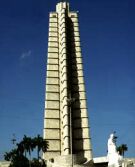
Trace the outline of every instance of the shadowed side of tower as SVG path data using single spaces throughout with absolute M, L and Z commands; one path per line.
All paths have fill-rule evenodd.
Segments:
M 78 16 L 78 12 L 73 12 L 69 10 L 69 3 L 65 2 L 59 2 L 56 7 L 56 12 L 51 12 L 49 18 L 49 30 L 48 53 L 47 65 L 46 84 L 45 111 L 44 126 L 44 137 L 49 143 L 49 148 L 47 152 L 43 155 L 46 160 L 59 157 L 68 157 L 72 159 L 76 157 L 72 156 L 75 155 L 86 161 L 92 160 L 92 156 L 91 141 L 89 131 L 89 127 L 87 111 L 86 99 L 86 95 L 83 71 L 83 67 L 81 50 L 79 29 Z M 79 162 L 83 164 L 82 160 Z

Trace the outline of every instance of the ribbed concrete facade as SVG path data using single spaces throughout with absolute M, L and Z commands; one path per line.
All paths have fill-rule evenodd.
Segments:
M 46 83 L 45 111 L 44 126 L 44 138 L 49 141 L 49 147 L 48 151 L 44 155 L 44 159 L 50 159 L 55 157 L 59 155 L 66 155 L 75 154 L 80 155 L 88 160 L 92 159 L 91 141 L 89 131 L 89 127 L 87 111 L 86 99 L 86 95 L 83 71 L 83 67 L 81 50 L 80 41 L 79 26 L 78 21 L 78 13 L 69 11 L 69 4 L 66 2 L 59 2 L 56 7 L 56 12 L 51 12 L 49 18 L 49 29 L 48 52 L 47 66 Z

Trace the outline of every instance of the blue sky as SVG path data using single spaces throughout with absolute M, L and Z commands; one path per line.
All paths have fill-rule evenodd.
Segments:
M 91 133 L 94 157 L 106 155 L 107 148 L 106 145 L 109 134 L 113 131 L 117 131 L 118 140 L 118 144 L 126 143 L 129 149 L 125 156 L 131 157 L 135 157 L 135 144 L 134 140 L 135 136 L 135 53 L 135 9 L 135 0 L 85 0 L 75 1 L 71 0 L 70 5 L 72 10 L 79 11 L 79 17 L 82 51 L 83 55 L 85 82 L 86 80 L 87 95 L 89 112 L 91 127 Z M 11 139 L 14 132 L 18 141 L 22 138 L 24 134 L 31 136 L 38 134 L 42 135 L 44 107 L 45 77 L 47 51 L 48 29 L 48 17 L 49 11 L 54 11 L 57 0 L 6 0 L 4 1 L 0 0 L 0 160 L 5 151 L 9 151 L 12 147 Z

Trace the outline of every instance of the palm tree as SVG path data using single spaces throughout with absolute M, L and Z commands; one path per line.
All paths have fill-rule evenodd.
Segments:
M 28 152 L 30 157 L 31 157 L 31 151 L 33 151 L 32 144 L 32 139 L 31 138 L 26 136 L 25 134 L 22 141 L 24 146 L 25 154 L 26 156 L 26 152 Z
M 34 144 L 36 148 L 37 146 L 37 157 L 39 161 L 40 156 L 39 156 L 41 149 L 44 153 L 48 148 L 48 142 L 45 140 L 39 135 L 36 135 L 38 136 L 33 139 L 34 140 Z
M 7 161 L 11 161 L 12 153 L 13 152 L 6 152 L 4 155 L 4 159 Z
M 25 151 L 24 150 L 24 146 L 22 142 L 16 144 L 18 153 L 19 155 L 23 155 Z
M 124 154 L 126 150 L 127 152 L 128 148 L 126 144 L 121 144 L 118 148 L 117 146 L 117 151 L 119 151 L 120 155 L 122 155 L 124 158 Z
M 10 166 L 8 167 L 20 167 L 21 164 L 21 167 L 28 167 L 29 163 L 28 165 L 28 159 L 25 157 L 24 156 L 22 153 L 21 155 L 19 151 L 18 153 L 18 149 L 14 149 L 12 150 L 8 153 L 6 152 L 4 156 L 5 160 L 10 161 L 11 161 Z
M 40 157 L 39 158 L 39 154 L 42 148 L 42 140 L 43 140 L 41 136 L 40 135 L 36 135 L 38 136 L 34 138 L 35 147 L 37 147 L 37 155 L 38 161 Z
M 16 144 L 17 148 L 12 150 L 8 153 L 6 152 L 4 156 L 5 160 L 10 161 L 11 161 L 11 166 L 9 167 L 13 166 L 11 167 L 15 166 L 18 167 L 18 164 L 21 164 L 21 167 L 25 167 L 32 166 L 33 164 L 33 162 L 31 160 L 31 151 L 33 151 L 36 147 L 37 151 L 37 158 L 38 158 L 36 162 L 38 161 L 38 164 L 41 165 L 41 162 L 39 162 L 40 155 L 40 151 L 45 152 L 48 148 L 48 142 L 45 140 L 39 135 L 37 135 L 37 136 L 33 138 L 27 137 L 25 134 L 21 142 Z M 27 158 L 27 153 L 29 153 L 30 159 Z
M 25 152 L 25 158 L 26 156 L 26 152 L 30 153 L 29 154 L 29 158 L 30 156 L 29 161 L 29 166 L 31 166 L 31 153 L 33 150 L 34 149 L 33 140 L 31 137 L 27 137 L 25 134 L 22 141 Z
M 44 139 L 43 138 L 42 145 L 42 151 L 45 152 L 46 152 L 49 147 L 48 141 L 47 141 Z

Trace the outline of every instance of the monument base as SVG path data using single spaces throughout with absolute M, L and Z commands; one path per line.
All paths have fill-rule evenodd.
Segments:
M 93 160 L 87 161 L 86 160 L 86 159 L 78 155 L 74 155 L 76 154 L 72 155 L 64 155 L 58 156 L 53 159 L 51 159 L 48 161 L 47 162 L 47 167 L 94 167 Z

